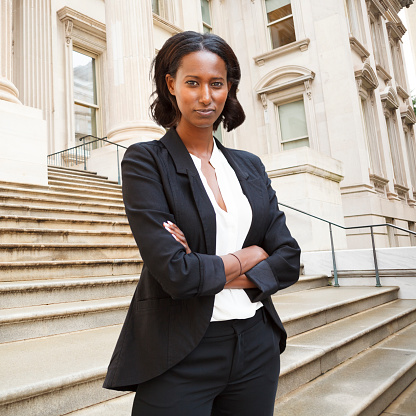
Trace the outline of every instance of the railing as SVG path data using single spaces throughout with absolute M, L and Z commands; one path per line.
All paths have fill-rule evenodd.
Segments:
M 332 258 L 334 273 L 334 286 L 339 288 L 338 276 L 336 262 L 335 253 L 332 230 L 332 226 L 334 226 L 345 230 L 365 228 L 370 228 L 375 271 L 376 279 L 376 287 L 381 287 L 378 265 L 374 239 L 374 235 L 373 228 L 378 227 L 385 227 L 383 226 L 394 228 L 408 233 L 416 236 L 416 232 L 396 226 L 392 224 L 384 223 L 386 224 L 378 224 L 346 227 L 332 222 L 298 209 L 283 203 L 279 201 L 279 205 L 309 216 L 321 221 L 326 222 L 329 226 L 329 231 L 330 237 Z
M 121 184 L 120 164 L 119 149 L 120 147 L 126 149 L 128 147 L 107 140 L 107 137 L 99 138 L 92 135 L 87 135 L 78 139 L 83 142 L 81 145 L 75 146 L 65 150 L 48 155 L 47 163 L 51 166 L 72 167 L 82 165 L 84 170 L 87 170 L 87 160 L 90 158 L 92 150 L 96 147 L 94 145 L 98 143 L 108 143 L 117 147 L 117 158 L 118 180 L 118 184 Z M 87 138 L 92 138 L 96 140 L 86 141 Z

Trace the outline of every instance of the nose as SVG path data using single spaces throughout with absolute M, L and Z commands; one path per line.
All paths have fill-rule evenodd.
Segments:
M 211 103 L 211 92 L 208 84 L 205 84 L 201 86 L 200 96 L 199 100 L 202 104 L 207 105 Z

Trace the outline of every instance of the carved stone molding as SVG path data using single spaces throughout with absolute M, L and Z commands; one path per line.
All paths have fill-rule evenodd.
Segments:
M 401 39 L 404 34 L 406 30 L 403 24 L 399 24 L 391 22 L 387 22 L 386 25 L 389 37 L 392 39 L 396 40 Z
M 106 47 L 106 25 L 90 17 L 70 8 L 66 6 L 57 11 L 58 18 L 65 24 L 65 34 L 67 45 L 72 41 L 81 44 L 83 48 L 90 49 L 91 52 L 96 53 L 101 53 L 105 51 Z
M 177 33 L 179 33 L 183 31 L 182 29 L 177 26 L 174 25 L 162 17 L 154 13 L 153 14 L 153 21 L 154 25 L 160 27 L 173 35 Z
M 310 89 L 309 81 L 313 80 L 315 77 L 315 72 L 303 67 L 293 65 L 278 68 L 268 73 L 256 84 L 255 89 L 258 95 L 269 94 L 281 90 L 304 84 L 306 89 L 306 82 L 308 82 L 308 88 Z M 283 79 L 283 81 L 279 80 Z
M 392 78 L 392 77 L 387 71 L 384 67 L 378 64 L 376 66 L 377 73 L 383 80 L 383 81 L 387 82 L 391 80 Z
M 264 53 L 253 58 L 256 64 L 260 66 L 264 65 L 266 61 L 274 58 L 291 52 L 296 50 L 305 51 L 307 50 L 310 42 L 310 38 L 307 38 L 302 40 L 294 42 L 284 46 L 280 47 L 268 52 Z
M 410 189 L 404 186 L 399 184 L 395 184 L 394 186 L 394 190 L 395 190 L 398 196 L 401 200 L 406 200 L 406 197 L 409 190 Z
M 409 105 L 402 111 L 401 112 L 401 117 L 405 125 L 412 125 L 416 123 L 416 116 L 414 112 L 412 107 Z
M 407 100 L 410 96 L 400 85 L 397 85 L 396 89 L 398 94 L 403 100 Z
M 386 186 L 389 182 L 389 180 L 385 178 L 375 174 L 370 174 L 369 176 L 370 180 L 373 184 L 375 190 L 380 193 L 385 194 L 386 190 Z
M 367 7 L 370 13 L 371 11 L 375 16 L 379 15 L 383 15 L 384 17 L 384 14 L 387 10 L 388 9 L 384 3 L 378 0 L 366 0 Z
M 365 62 L 362 68 L 356 71 L 355 72 L 355 77 L 357 81 L 358 84 L 359 81 L 359 88 L 361 87 L 368 90 L 373 90 L 377 88 L 379 84 L 377 76 L 375 72 L 371 66 L 368 62 Z
M 399 108 L 399 100 L 397 94 L 391 86 L 388 86 L 380 95 L 381 99 L 383 103 L 383 107 L 390 110 L 394 110 L 398 108 Z
M 358 54 L 361 58 L 363 62 L 370 56 L 370 53 L 358 39 L 353 36 L 350 36 L 349 40 L 350 40 L 351 49 L 358 53 Z

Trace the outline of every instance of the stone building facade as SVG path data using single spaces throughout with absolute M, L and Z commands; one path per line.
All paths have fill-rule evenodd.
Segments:
M 216 132 L 225 145 L 254 152 L 262 158 L 281 202 L 342 225 L 353 226 L 388 222 L 407 229 L 416 229 L 416 147 L 414 126 L 416 119 L 410 102 L 401 39 L 406 30 L 398 14 L 403 7 L 415 8 L 410 0 L 154 0 L 0 0 L 0 181 L 47 185 L 47 155 L 78 145 L 80 137 L 90 134 L 127 146 L 135 142 L 159 138 L 165 131 L 150 119 L 148 108 L 153 86 L 148 75 L 153 56 L 169 36 L 183 30 L 210 31 L 224 37 L 235 50 L 243 70 L 239 98 L 247 114 L 247 120 L 241 127 L 230 133 L 222 130 Z M 329 249 L 328 224 L 285 208 L 290 227 L 305 251 Z M 107 144 L 91 151 L 90 167 L 112 178 L 116 172 L 115 146 Z M 348 230 L 334 229 L 336 248 L 369 248 L 370 242 L 367 229 Z M 406 246 L 415 244 L 406 233 L 387 231 L 385 227 L 375 230 L 377 247 Z

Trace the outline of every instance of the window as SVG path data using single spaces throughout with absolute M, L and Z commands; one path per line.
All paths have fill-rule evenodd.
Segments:
M 277 109 L 278 117 L 278 121 L 280 128 L 280 137 L 283 150 L 288 150 L 300 147 L 309 146 L 309 138 L 304 105 L 304 100 L 300 99 L 289 103 L 278 105 Z
M 152 0 L 152 12 L 158 15 L 160 14 L 159 1 L 160 0 Z
M 386 43 L 383 36 L 382 27 L 381 15 L 376 16 L 378 17 L 372 16 L 370 18 L 370 27 L 371 37 L 374 53 L 376 64 L 379 65 L 386 70 L 388 67 L 386 55 L 386 46 L 385 48 Z
M 75 120 L 75 140 L 87 135 L 97 136 L 97 113 L 99 109 L 97 102 L 97 86 L 96 77 L 95 58 L 73 49 L 73 81 Z
M 369 155 L 370 169 L 371 173 L 376 175 L 380 177 L 384 177 L 384 171 L 380 151 L 380 147 L 378 141 L 378 136 L 376 128 L 374 108 L 373 107 L 370 97 L 361 97 L 361 106 L 363 119 L 364 131 L 366 138 Z
M 210 33 L 212 30 L 211 18 L 209 1 L 207 0 L 201 0 L 201 10 L 202 14 L 203 30 L 204 33 Z
M 410 178 L 413 188 L 414 191 L 416 191 L 416 146 L 414 136 L 410 133 L 409 128 L 410 127 L 406 127 L 404 130 L 407 154 L 410 173 Z
M 393 65 L 394 75 L 395 75 L 396 83 L 402 87 L 402 88 L 406 89 L 406 85 L 404 71 L 404 65 L 403 61 L 401 47 L 399 39 L 395 41 L 391 40 L 391 53 Z
M 363 24 L 362 17 L 361 8 L 359 4 L 359 0 L 346 0 L 347 12 L 349 26 L 350 34 L 362 43 L 366 42 L 365 41 L 363 33 Z
M 289 44 L 296 41 L 295 30 L 292 9 L 290 0 L 266 0 L 266 9 L 268 25 L 270 32 L 273 49 Z
M 403 169 L 403 160 L 401 147 L 399 141 L 399 137 L 397 129 L 396 121 L 392 115 L 386 118 L 388 136 L 393 168 L 395 183 L 403 186 L 405 183 Z

